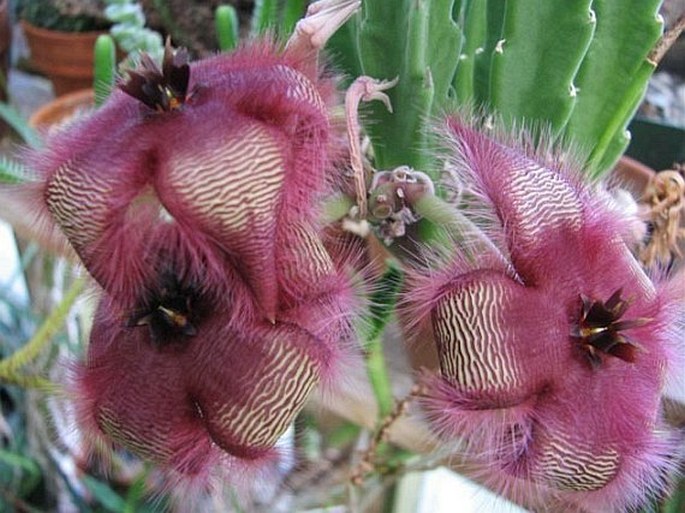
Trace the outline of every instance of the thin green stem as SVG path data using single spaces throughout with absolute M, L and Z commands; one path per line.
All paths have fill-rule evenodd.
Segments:
M 366 362 L 367 372 L 374 394 L 377 404 L 379 421 L 391 413 L 393 409 L 394 401 L 391 384 L 383 352 L 382 337 L 378 336 L 368 341 L 366 347 Z
M 0 374 L 0 383 L 8 385 L 13 385 L 27 389 L 35 389 L 51 393 L 59 389 L 58 385 L 47 379 L 40 376 L 15 374 L 7 375 L 7 376 Z
M 365 338 L 367 342 L 365 346 L 366 354 L 367 373 L 375 396 L 378 408 L 378 419 L 379 423 L 392 412 L 394 405 L 394 399 L 390 380 L 383 351 L 383 332 L 392 315 L 402 283 L 403 276 L 399 264 L 390 258 L 386 263 L 387 269 L 379 281 L 377 289 L 370 299 L 371 305 L 369 323 Z
M 62 325 L 76 300 L 84 288 L 85 279 L 79 277 L 71 286 L 60 303 L 45 320 L 38 330 L 28 343 L 10 356 L 0 361 L 0 381 L 40 387 L 46 386 L 49 382 L 41 378 L 24 376 L 19 373 L 19 369 L 32 361 L 39 355 Z

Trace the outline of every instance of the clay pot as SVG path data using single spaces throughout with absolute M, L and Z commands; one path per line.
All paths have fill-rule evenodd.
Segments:
M 49 127 L 56 126 L 67 121 L 73 117 L 93 107 L 94 103 L 94 93 L 93 89 L 82 89 L 77 91 L 71 92 L 58 97 L 40 108 L 30 117 L 29 123 L 33 128 L 42 129 L 48 129 Z
M 27 40 L 31 55 L 31 61 L 36 70 L 46 75 L 52 82 L 57 97 L 69 92 L 92 87 L 93 79 L 94 45 L 98 36 L 107 32 L 98 31 L 78 33 L 56 31 L 37 27 L 23 20 L 22 25 Z

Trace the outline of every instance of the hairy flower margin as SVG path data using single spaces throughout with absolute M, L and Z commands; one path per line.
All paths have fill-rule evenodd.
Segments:
M 445 186 L 456 189 L 454 204 L 473 224 L 465 227 L 455 251 L 443 252 L 428 251 L 411 272 L 403 303 L 404 328 L 411 334 L 423 320 L 431 325 L 439 357 L 440 373 L 425 372 L 422 378 L 426 392 L 423 403 L 430 421 L 447 443 L 461 444 L 468 457 L 478 465 L 477 475 L 490 486 L 524 504 L 550 512 L 570 503 L 590 511 L 629 511 L 664 492 L 683 459 L 682 437 L 665 423 L 660 402 L 664 387 L 682 369 L 685 334 L 685 275 L 653 280 L 643 272 L 628 248 L 631 220 L 624 218 L 600 184 L 585 183 L 579 169 L 566 154 L 530 142 L 525 136 L 513 136 L 493 128 L 493 120 L 467 114 L 447 116 L 440 127 L 449 173 Z

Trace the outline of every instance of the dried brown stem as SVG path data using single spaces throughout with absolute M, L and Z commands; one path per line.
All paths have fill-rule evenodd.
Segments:
M 418 385 L 414 385 L 407 396 L 397 401 L 392 411 L 384 418 L 366 450 L 362 454 L 359 462 L 350 475 L 350 480 L 353 485 L 358 486 L 362 484 L 366 475 L 377 469 L 378 459 L 381 446 L 389 440 L 389 431 L 396 421 L 406 413 L 411 402 L 425 393 L 422 386 Z
M 682 13 L 671 28 L 664 33 L 646 59 L 656 67 L 660 63 L 664 56 L 676 41 L 685 29 L 685 13 Z

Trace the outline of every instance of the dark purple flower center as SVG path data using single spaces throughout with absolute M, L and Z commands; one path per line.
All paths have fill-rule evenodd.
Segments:
M 169 275 L 164 275 L 161 280 L 159 289 L 151 294 L 128 318 L 127 325 L 131 327 L 147 326 L 150 331 L 150 338 L 155 346 L 160 347 L 173 342 L 183 342 L 187 337 L 196 336 L 199 313 L 199 296 L 193 287 L 181 284 L 177 279 Z
M 188 91 L 190 72 L 187 53 L 183 48 L 173 52 L 169 41 L 167 39 L 161 71 L 148 54 L 141 54 L 141 63 L 139 68 L 128 72 L 129 76 L 125 83 L 119 85 L 120 89 L 129 95 L 137 99 L 152 109 L 163 112 L 178 109 L 185 103 L 189 96 Z
M 582 294 L 580 296 L 582 305 L 579 319 L 572 333 L 572 337 L 578 339 L 581 347 L 586 354 L 593 368 L 597 368 L 601 364 L 603 359 L 602 355 L 610 355 L 630 363 L 635 363 L 638 350 L 638 346 L 631 342 L 622 332 L 629 329 L 641 326 L 647 323 L 650 319 L 642 318 L 630 320 L 620 320 L 630 305 L 630 300 L 622 299 L 622 289 L 618 289 L 607 301 L 594 300 Z

